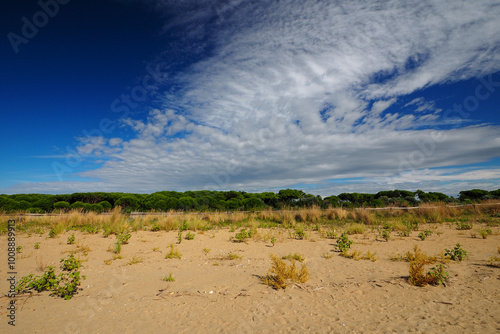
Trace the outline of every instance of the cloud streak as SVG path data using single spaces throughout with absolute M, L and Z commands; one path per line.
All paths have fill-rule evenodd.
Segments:
M 428 171 L 439 167 L 455 171 L 458 166 L 484 162 L 499 156 L 498 125 L 465 125 L 467 118 L 446 131 L 433 128 L 436 124 L 452 123 L 433 102 L 421 97 L 405 102 L 406 95 L 439 84 L 448 84 L 497 72 L 500 68 L 500 5 L 495 1 L 426 1 L 412 2 L 390 1 L 379 2 L 351 1 L 222 1 L 209 1 L 150 1 L 151 6 L 174 18 L 165 23 L 164 31 L 175 36 L 186 36 L 178 41 L 178 48 L 196 55 L 196 60 L 170 77 L 170 89 L 163 94 L 163 108 L 151 111 L 147 119 L 125 119 L 122 124 L 133 132 L 133 138 L 88 138 L 82 141 L 79 151 L 108 159 L 102 167 L 79 174 L 100 181 L 94 185 L 99 189 L 150 192 L 165 189 L 230 189 L 255 190 L 279 188 L 301 183 L 323 185 L 328 180 L 361 178 L 379 189 L 391 188 L 395 185 L 445 181 L 463 182 L 498 179 L 498 169 L 469 171 L 451 174 Z M 323 188 L 337 194 L 344 186 Z

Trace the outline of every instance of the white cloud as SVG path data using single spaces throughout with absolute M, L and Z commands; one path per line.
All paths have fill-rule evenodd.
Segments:
M 403 96 L 436 84 L 447 84 L 500 70 L 500 24 L 500 7 L 496 1 L 433 1 L 407 2 L 395 1 L 373 2 L 351 1 L 228 1 L 224 7 L 217 1 L 170 1 L 150 1 L 160 10 L 178 15 L 164 27 L 167 33 L 188 33 L 186 40 L 197 41 L 186 50 L 204 50 L 210 44 L 210 54 L 171 77 L 171 86 L 179 89 L 164 95 L 164 110 L 152 110 L 146 120 L 127 119 L 122 123 L 133 131 L 133 139 L 87 139 L 79 149 L 90 154 L 100 153 L 110 159 L 100 168 L 83 172 L 80 176 L 97 178 L 107 190 L 152 191 L 163 189 L 199 189 L 209 187 L 224 189 L 266 189 L 300 183 L 319 183 L 328 179 L 361 178 L 377 180 L 386 173 L 397 175 L 397 183 L 434 182 L 440 178 L 456 182 L 497 178 L 496 171 L 459 173 L 452 176 L 407 176 L 403 171 L 480 163 L 498 156 L 498 126 L 465 127 L 448 130 L 416 130 L 425 125 L 439 124 L 441 115 L 434 102 L 418 96 L 403 107 L 414 109 L 415 114 L 387 112 Z

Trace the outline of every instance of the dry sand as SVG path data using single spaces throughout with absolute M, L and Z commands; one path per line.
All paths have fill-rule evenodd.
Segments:
M 375 240 L 377 235 L 369 231 L 362 235 L 351 235 L 356 250 L 377 252 L 378 261 L 346 259 L 333 252 L 335 240 L 321 238 L 317 232 L 311 232 L 307 240 L 292 240 L 285 229 L 273 230 L 278 240 L 273 248 L 269 242 L 251 240 L 247 243 L 233 243 L 229 239 L 236 234 L 226 229 L 196 233 L 194 240 L 184 240 L 177 246 L 183 259 L 165 259 L 170 244 L 177 242 L 177 232 L 133 232 L 129 244 L 122 246 L 122 257 L 108 265 L 103 261 L 114 256 L 108 249 L 116 237 L 103 238 L 101 234 L 92 235 L 75 232 L 76 245 L 66 245 L 66 239 L 74 232 L 68 232 L 53 239 L 43 236 L 17 235 L 17 244 L 24 247 L 17 259 L 17 278 L 32 273 L 41 275 L 40 266 L 59 265 L 59 260 L 67 255 L 66 251 L 77 250 L 77 245 L 90 247 L 89 255 L 77 254 L 83 259 L 88 259 L 80 270 L 87 277 L 80 292 L 70 301 L 50 296 L 48 292 L 33 295 L 25 294 L 17 297 L 16 328 L 7 324 L 7 260 L 5 255 L 0 267 L 1 313 L 0 333 L 15 333 L 392 333 L 420 332 L 425 333 L 492 333 L 500 331 L 500 268 L 487 266 L 487 260 L 496 254 L 500 242 L 500 227 L 492 228 L 494 233 L 486 239 L 471 237 L 471 231 L 459 231 L 445 224 L 425 226 L 435 232 L 423 242 L 414 231 L 410 237 L 401 238 L 394 231 L 389 242 Z M 447 263 L 450 279 L 447 287 L 439 286 L 414 287 L 407 283 L 408 263 L 388 260 L 391 254 L 402 254 L 417 245 L 428 254 L 439 253 L 446 248 L 451 249 L 457 242 L 471 254 L 467 261 Z M 278 291 L 261 283 L 257 275 L 265 275 L 270 267 L 270 254 L 283 255 L 298 252 L 304 254 L 310 273 L 310 281 Z M 219 259 L 232 252 L 242 257 L 234 260 Z M 7 250 L 7 237 L 1 236 L 0 249 Z M 161 279 L 172 272 L 175 282 L 166 282 Z M 134 257 L 141 258 L 143 262 L 126 265 Z M 321 255 L 330 251 L 334 256 L 328 259 Z M 41 248 L 33 249 L 38 241 Z M 204 249 L 211 249 L 206 255 Z

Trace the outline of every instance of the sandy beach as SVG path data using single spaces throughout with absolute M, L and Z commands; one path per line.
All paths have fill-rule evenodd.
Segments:
M 419 229 L 428 229 L 434 232 L 423 241 L 418 238 L 418 230 L 407 237 L 401 237 L 394 231 L 387 242 L 375 230 L 349 236 L 354 243 L 351 250 L 376 252 L 377 261 L 348 259 L 334 251 L 335 239 L 327 239 L 316 231 L 308 231 L 305 240 L 292 239 L 286 229 L 258 229 L 259 237 L 240 243 L 232 242 L 235 233 L 228 228 L 194 232 L 194 240 L 183 240 L 179 245 L 176 231 L 132 231 L 129 243 L 121 247 L 120 258 L 114 259 L 111 250 L 116 239 L 114 235 L 104 239 L 102 235 L 70 231 L 56 236 L 18 234 L 16 243 L 24 248 L 17 256 L 17 279 L 31 273 L 41 275 L 47 266 L 59 266 L 59 261 L 71 252 L 84 261 L 80 272 L 86 276 L 77 295 L 70 300 L 50 296 L 48 291 L 17 296 L 16 327 L 8 325 L 8 298 L 2 293 L 0 333 L 7 333 L 332 333 L 494 333 L 500 331 L 500 268 L 488 266 L 488 259 L 498 255 L 497 248 L 500 244 L 499 228 L 495 227 L 486 239 L 471 236 L 471 231 L 459 231 L 451 224 L 424 224 Z M 408 283 L 408 262 L 394 261 L 389 258 L 410 251 L 417 245 L 427 254 L 435 255 L 458 244 L 469 253 L 469 258 L 462 262 L 454 261 L 445 264 L 449 277 L 447 285 L 416 287 Z M 270 255 L 282 256 L 295 253 L 303 254 L 311 278 L 305 283 L 289 285 L 287 289 L 276 290 L 262 283 L 259 277 L 267 274 L 271 264 Z M 6 258 L 0 269 L 0 288 L 2 292 L 8 291 Z M 165 259 L 172 243 L 179 252 L 182 259 Z M 0 249 L 7 249 L 7 236 L 1 236 Z M 75 244 L 68 245 L 66 239 L 75 234 Z M 175 281 L 167 282 L 162 279 L 171 274 Z M 264 236 L 276 238 L 275 246 Z

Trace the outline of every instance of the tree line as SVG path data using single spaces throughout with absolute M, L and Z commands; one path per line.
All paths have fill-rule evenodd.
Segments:
M 433 192 L 397 190 L 381 191 L 375 194 L 363 193 L 343 193 L 323 198 L 317 195 L 308 194 L 301 190 L 291 189 L 284 189 L 277 192 L 248 193 L 241 191 L 187 191 L 183 192 L 171 191 L 161 191 L 150 194 L 144 194 L 113 192 L 92 192 L 55 195 L 41 194 L 26 194 L 0 195 L 0 211 L 7 212 L 26 211 L 24 212 L 41 213 L 74 209 L 97 212 L 107 211 L 119 206 L 126 211 L 167 211 L 172 210 L 195 211 L 227 211 L 248 210 L 253 211 L 266 209 L 299 208 L 317 206 L 322 208 L 335 207 L 355 208 L 360 207 L 412 206 L 427 202 L 464 203 L 473 203 L 490 199 L 500 199 L 500 189 L 492 191 L 477 189 L 461 191 L 459 197 L 455 198 L 439 192 Z

